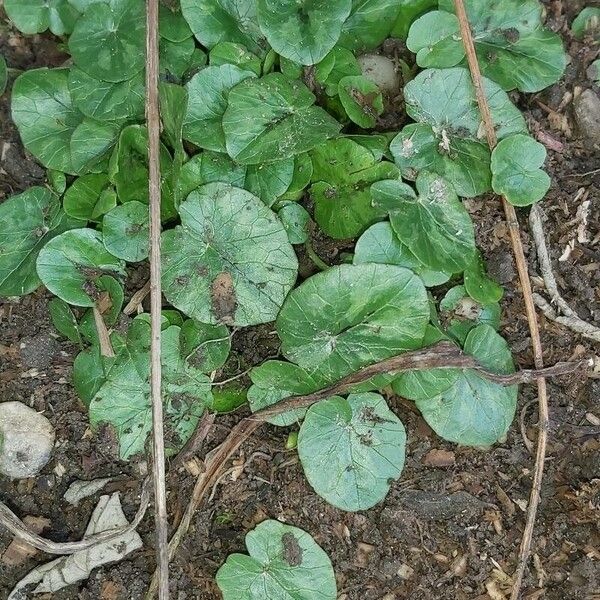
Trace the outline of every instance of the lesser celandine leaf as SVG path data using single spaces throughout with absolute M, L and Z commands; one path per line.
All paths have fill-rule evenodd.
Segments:
M 536 92 L 558 81 L 562 75 L 566 65 L 566 57 L 560 36 L 542 26 L 542 4 L 537 0 L 465 0 L 465 6 L 473 36 L 478 59 L 483 75 L 497 82 L 503 89 L 510 90 L 516 88 L 524 92 Z M 440 11 L 435 13 L 447 27 L 448 20 L 443 11 L 455 12 L 454 0 L 440 0 L 439 5 Z M 455 49 L 448 47 L 446 51 L 458 57 L 459 52 L 457 47 L 463 43 L 458 34 L 454 40 Z M 443 64 L 432 61 L 428 61 L 430 66 L 450 66 L 446 57 L 439 55 Z M 440 20 L 430 22 L 431 29 L 437 31 L 441 25 Z
M 322 60 L 335 45 L 340 35 L 343 23 L 350 13 L 352 4 L 351 0 L 339 0 L 332 2 L 324 0 L 258 0 L 258 20 L 262 31 L 275 51 L 286 58 L 304 65 L 313 65 Z
M 46 287 L 53 293 L 70 304 L 86 307 L 93 307 L 97 299 L 98 291 L 95 283 L 103 275 L 125 276 L 124 263 L 112 255 L 106 250 L 102 242 L 102 235 L 93 229 L 83 228 L 65 232 L 49 241 L 41 250 L 37 259 L 37 269 L 38 275 Z
M 246 536 L 246 544 L 249 555 L 231 554 L 217 573 L 216 580 L 225 600 L 245 600 L 288 599 L 301 600 L 335 600 L 337 593 L 334 571 L 329 558 L 308 533 L 300 529 L 272 520 L 262 522 Z
M 32 187 L 21 194 L 9 198 L 0 204 L 0 278 L 0 296 L 18 296 L 30 293 L 41 284 L 36 271 L 36 261 L 39 251 L 55 236 L 71 228 L 81 226 L 82 222 L 67 216 L 61 208 L 59 198 L 49 190 L 41 187 Z
M 226 325 L 213 325 L 196 321 L 188 318 L 181 326 L 181 348 L 182 354 L 190 365 L 205 373 L 209 373 L 218 369 L 224 365 L 229 355 L 231 347 L 231 337 Z
M 287 233 L 291 244 L 303 244 L 309 239 L 309 231 L 310 215 L 303 206 L 295 202 L 288 202 L 277 213 Z
M 82 342 L 76 318 L 69 304 L 58 298 L 53 298 L 48 303 L 48 310 L 53 324 L 57 331 L 71 341 L 75 343 L 81 344 Z
M 244 326 L 272 321 L 296 279 L 297 260 L 284 228 L 274 213 L 256 197 L 248 192 L 223 183 L 212 183 L 197 189 L 179 207 L 182 225 L 163 233 L 163 284 L 166 297 L 176 307 L 189 316 L 203 322 Z
M 262 165 L 249 165 L 247 169 L 244 188 L 260 198 L 267 206 L 271 207 L 279 197 L 287 191 L 292 181 L 294 173 L 294 159 L 291 158 L 286 160 Z
M 232 64 L 245 71 L 252 71 L 255 75 L 260 76 L 262 72 L 262 63 L 260 58 L 255 54 L 248 51 L 243 45 L 232 42 L 223 41 L 217 44 L 212 48 L 209 54 L 209 63 L 213 66 L 219 66 L 225 64 Z
M 477 446 L 488 446 L 500 440 L 506 433 L 514 417 L 518 387 L 513 385 L 505 387 L 485 379 L 472 370 L 464 369 L 454 384 L 438 395 L 427 398 L 415 398 L 416 404 L 426 421 L 438 435 L 445 439 L 462 445 Z M 488 325 L 480 325 L 472 330 L 467 336 L 464 348 L 465 352 L 475 357 L 484 367 L 497 373 L 510 373 L 514 371 L 511 355 L 505 340 Z
M 388 221 L 375 223 L 365 231 L 357 241 L 354 253 L 353 264 L 371 263 L 397 265 L 411 270 L 420 276 L 426 286 L 435 286 L 443 284 L 450 279 L 451 274 L 440 271 L 434 271 L 425 267 L 415 256 L 406 245 L 402 244 Z
M 488 276 L 486 270 L 484 261 L 481 253 L 477 252 L 477 256 L 468 267 L 464 270 L 464 285 L 467 292 L 471 298 L 484 305 L 501 301 L 503 294 L 503 288 Z
M 94 78 L 110 82 L 127 81 L 143 70 L 145 62 L 145 4 L 137 0 L 110 0 L 106 2 L 97 2 L 90 5 L 76 23 L 72 34 L 69 39 L 69 49 L 77 66 Z
M 339 82 L 338 87 L 338 93 L 342 104 L 346 112 L 351 120 L 362 128 L 372 128 L 376 125 L 377 119 L 383 112 L 384 108 L 382 95 L 380 89 L 363 75 L 343 77 Z
M 438 0 L 401 0 L 398 16 L 390 34 L 391 37 L 406 40 L 412 23 L 420 16 L 430 10 L 437 8 Z
M 407 246 L 420 262 L 430 269 L 450 273 L 462 271 L 475 257 L 475 244 L 473 224 L 468 213 L 452 188 L 441 178 L 431 173 L 422 172 L 416 180 L 417 193 L 409 193 L 406 185 L 394 180 L 376 182 L 371 188 L 372 198 L 381 202 L 389 198 L 389 205 L 393 201 L 397 202 L 397 208 L 390 211 L 390 221 L 393 229 L 401 242 Z
M 66 177 L 65 173 L 58 171 L 48 169 L 47 173 L 47 177 L 48 183 L 54 192 L 61 195 L 65 192 L 67 184 Z
M 460 35 L 458 19 L 454 14 L 443 11 L 433 11 L 427 13 L 415 21 L 410 29 L 406 43 L 409 50 L 416 53 L 417 64 L 422 67 L 452 67 L 460 63 L 465 55 L 464 49 Z
M 122 285 L 118 280 L 111 276 L 107 275 L 103 275 L 94 281 L 95 293 L 98 299 L 98 303 L 106 307 L 102 313 L 103 319 L 106 325 L 110 327 L 116 323 L 120 315 L 124 300 L 124 290 Z M 85 312 L 79 323 L 79 328 L 81 335 L 94 345 L 99 343 L 99 338 L 93 311 L 94 310 L 90 309 Z
M 268 49 L 268 44 L 259 28 L 257 18 L 257 0 L 181 0 L 181 10 L 191 29 L 202 45 L 210 49 L 218 43 L 224 41 L 233 42 L 244 45 L 248 50 L 261 56 L 265 54 Z
M 183 132 L 184 138 L 202 148 L 222 152 L 226 151 L 222 121 L 227 105 L 227 98 L 230 90 L 236 85 L 245 79 L 256 76 L 252 71 L 243 70 L 236 66 L 229 64 L 224 64 L 220 66 L 209 66 L 197 73 L 186 85 L 189 96 L 186 114 L 184 120 Z
M 571 30 L 575 38 L 579 39 L 583 39 L 587 34 L 597 38 L 600 33 L 600 7 L 587 6 L 576 16 L 571 25 Z
M 42 33 L 48 29 L 56 35 L 70 34 L 79 15 L 79 11 L 67 0 L 5 0 L 4 7 L 9 18 L 20 31 L 26 34 Z
M 103 173 L 84 175 L 76 179 L 66 192 L 63 199 L 63 206 L 66 213 L 71 217 L 83 220 L 97 220 L 103 213 L 101 200 L 104 191 L 108 189 L 110 185 L 109 179 L 107 175 Z
M 193 36 L 193 34 L 187 22 L 179 10 L 175 10 L 165 4 L 161 3 L 159 6 L 159 33 L 161 37 L 172 42 L 181 42 Z
M 527 135 L 517 134 L 501 140 L 492 153 L 491 165 L 492 173 L 492 187 L 497 194 L 504 195 L 510 203 L 519 206 L 526 206 L 534 203 L 542 199 L 550 188 L 551 180 L 547 173 L 541 169 L 546 159 L 546 151 L 543 145 Z
M 298 437 L 298 453 L 307 479 L 316 492 L 332 505 L 347 511 L 366 510 L 384 499 L 393 481 L 399 477 L 404 465 L 406 436 L 404 427 L 396 415 L 389 410 L 383 397 L 374 393 L 350 394 L 347 399 L 335 396 L 312 405 L 307 412 Z
M 363 51 L 375 48 L 385 40 L 394 25 L 401 4 L 396 0 L 352 0 L 352 6 L 351 13 L 344 23 L 339 41 L 339 45 L 354 51 Z
M 290 82 L 281 73 L 271 73 L 259 79 L 247 79 L 233 88 L 229 93 L 227 108 L 223 116 L 223 127 L 228 155 L 241 164 L 256 164 L 286 159 L 311 149 L 337 134 L 341 127 L 333 118 L 320 107 L 314 106 L 315 98 L 305 85 L 298 81 Z
M 167 39 L 161 38 L 159 44 L 159 53 L 160 73 L 168 80 L 181 80 L 189 69 L 195 50 L 195 44 L 193 39 L 189 38 L 179 42 L 173 42 Z
M 312 276 L 289 294 L 277 318 L 276 329 L 282 341 L 282 354 L 305 369 L 318 369 L 319 373 L 331 381 L 335 381 L 361 367 L 420 346 L 430 316 L 426 290 L 421 280 L 408 269 L 389 265 L 364 264 L 360 265 L 339 265 Z
M 149 248 L 149 221 L 148 206 L 140 202 L 132 201 L 115 207 L 103 217 L 103 242 L 107 250 L 116 257 L 131 262 L 138 262 L 148 257 Z

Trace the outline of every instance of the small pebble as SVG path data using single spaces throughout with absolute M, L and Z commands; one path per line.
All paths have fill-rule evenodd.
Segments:
M 400 88 L 400 78 L 398 73 L 392 60 L 384 56 L 372 54 L 366 54 L 358 57 L 358 62 L 364 76 L 379 87 L 382 92 L 394 95 L 398 93 Z
M 594 144 L 600 145 L 600 97 L 593 90 L 585 90 L 573 100 L 574 112 L 578 127 L 580 133 Z
M 2 402 L 0 406 L 0 474 L 17 479 L 21 479 L 35 476 L 47 464 L 50 459 L 55 439 L 54 428 L 46 417 L 20 402 Z

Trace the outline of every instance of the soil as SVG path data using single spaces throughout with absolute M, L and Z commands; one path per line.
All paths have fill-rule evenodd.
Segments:
M 525 434 L 535 442 L 535 387 L 527 386 L 520 393 L 517 417 L 505 441 L 485 450 L 456 447 L 437 438 L 407 401 L 390 395 L 389 402 L 407 426 L 408 440 L 406 469 L 383 503 L 368 511 L 352 514 L 334 509 L 313 493 L 301 471 L 296 452 L 284 449 L 289 430 L 264 426 L 243 448 L 215 490 L 213 499 L 199 511 L 171 566 L 172 598 L 179 600 L 211 600 L 221 597 L 214 583 L 215 572 L 230 552 L 244 551 L 244 534 L 264 518 L 276 518 L 307 530 L 333 559 L 340 597 L 347 600 L 444 599 L 506 599 L 523 529 L 533 463 L 517 421 L 522 412 Z M 58 541 L 80 539 L 99 494 L 70 507 L 62 498 L 66 489 L 75 479 L 114 478 L 105 490 L 120 491 L 127 518 L 136 512 L 140 481 L 147 468 L 143 461 L 124 463 L 116 459 L 116 441 L 108 428 L 91 432 L 85 409 L 70 384 L 72 364 L 78 349 L 55 333 L 47 317 L 48 294 L 39 291 L 27 297 L 0 300 L 0 401 L 19 400 L 46 414 L 56 428 L 57 441 L 52 460 L 37 478 L 18 481 L 0 480 L 0 496 L 19 516 L 46 517 L 50 523 L 43 535 Z M 549 448 L 531 564 L 526 577 L 523 598 L 557 600 L 600 600 L 600 439 L 598 435 L 600 380 L 575 374 L 549 382 L 551 425 Z M 597 148 L 574 120 L 572 95 L 593 87 L 585 72 L 599 48 L 572 39 L 567 27 L 584 3 L 546 1 L 549 25 L 563 35 L 571 59 L 563 81 L 536 95 L 511 94 L 525 114 L 533 134 L 547 146 L 552 187 L 543 204 L 548 244 L 561 293 L 581 317 L 600 326 L 600 198 Z M 528 328 L 500 205 L 494 197 L 467 202 L 477 227 L 478 242 L 492 273 L 504 286 L 502 334 L 507 338 L 519 367 L 533 365 Z M 139 528 L 145 547 L 116 565 L 95 570 L 88 580 L 51 595 L 53 599 L 113 600 L 142 598 L 154 567 L 151 514 Z M 9 117 L 9 92 L 0 98 L 1 157 L 0 200 L 44 181 L 45 173 L 23 149 Z M 59 52 L 56 38 L 46 35 L 23 38 L 0 24 L 0 51 L 13 69 L 60 65 L 67 57 Z M 540 316 L 545 364 L 597 354 L 599 347 Z M 278 353 L 271 326 L 235 333 L 233 374 Z M 168 482 L 171 525 L 178 524 L 189 498 L 195 477 L 183 467 L 170 473 Z M 38 552 L 11 568 L 0 562 L 0 597 L 5 598 L 16 582 L 33 567 L 52 558 Z M 520 213 L 524 243 L 535 288 L 543 293 L 524 211 Z M 315 238 L 314 249 L 325 261 L 336 262 L 350 247 Z M 219 443 L 240 413 L 218 418 L 205 447 Z M 578 210 L 585 198 L 590 201 L 587 223 L 588 242 L 577 242 Z M 12 539 L 0 529 L 0 556 Z M 558 260 L 574 239 L 568 258 Z M 303 276 L 311 269 L 302 255 Z

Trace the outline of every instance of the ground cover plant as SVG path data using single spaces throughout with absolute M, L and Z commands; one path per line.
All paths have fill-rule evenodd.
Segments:
M 539 1 L 470 0 L 467 5 L 499 145 L 488 148 L 452 2 L 374 0 L 327 2 L 184 0 L 161 5 L 160 30 L 162 145 L 163 380 L 168 454 L 175 455 L 189 440 L 205 411 L 227 413 L 247 404 L 255 412 L 289 397 L 322 390 L 374 363 L 443 341 L 456 345 L 489 371 L 502 375 L 515 371 L 510 351 L 499 331 L 502 288 L 490 278 L 475 243 L 474 226 L 462 200 L 494 191 L 520 207 L 542 200 L 551 183 L 543 168 L 545 148 L 529 135 L 525 120 L 508 95 L 509 91 L 535 92 L 560 79 L 566 60 L 559 37 L 544 27 Z M 122 313 L 130 277 L 148 258 L 148 134 L 144 124 L 145 6 L 141 0 L 26 2 L 5 0 L 6 13 L 24 34 L 48 30 L 62 37 L 73 61 L 61 68 L 26 70 L 12 85 L 12 116 L 26 148 L 48 171 L 48 184 L 12 197 L 0 205 L 0 296 L 25 295 L 44 285 L 55 297 L 49 306 L 56 330 L 82 348 L 73 365 L 73 383 L 89 411 L 90 425 L 110 424 L 118 435 L 120 458 L 127 460 L 145 451 L 152 424 L 149 379 L 150 321 L 145 311 L 128 320 Z M 298 428 L 297 453 L 313 491 L 345 511 L 366 510 L 382 500 L 404 469 L 406 428 L 385 402 L 390 389 L 413 402 L 431 428 L 445 441 L 485 448 L 503 439 L 514 418 L 518 389 L 489 380 L 473 369 L 441 368 L 400 374 L 381 374 L 311 406 L 271 416 L 273 425 Z M 335 580 L 330 561 L 307 532 L 268 520 L 247 535 L 248 555 L 232 555 L 218 573 L 217 581 L 225 598 L 293 597 L 335 599 Z M 280 343 L 279 356 L 252 367 L 247 385 L 214 386 L 216 374 L 231 373 L 231 337 L 241 329 L 270 323 Z M 314 256 L 313 238 L 352 240 L 352 249 L 331 266 Z M 387 37 L 404 37 L 411 55 L 394 60 L 372 57 Z M 300 275 L 298 255 L 313 257 L 313 273 Z M 403 115 L 390 127 L 384 116 L 393 109 Z

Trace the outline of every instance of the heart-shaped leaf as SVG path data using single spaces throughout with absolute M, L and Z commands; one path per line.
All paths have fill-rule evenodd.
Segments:
M 352 0 L 352 7 L 350 15 L 343 24 L 339 45 L 354 51 L 363 51 L 375 48 L 384 41 L 392 29 L 400 8 L 400 3 L 396 0 Z
M 67 216 L 61 208 L 59 198 L 44 187 L 32 187 L 25 192 L 9 198 L 0 204 L 0 274 L 0 296 L 18 296 L 32 293 L 41 283 L 36 271 L 36 261 L 40 250 L 55 236 L 69 229 L 82 226 L 82 222 Z
M 125 276 L 124 263 L 107 251 L 102 242 L 102 235 L 97 231 L 85 228 L 69 230 L 50 240 L 41 250 L 37 259 L 37 273 L 44 285 L 54 294 L 65 301 L 76 306 L 91 307 L 95 305 L 99 291 L 96 285 L 97 280 L 104 275 Z
M 18 77 L 13 86 L 12 93 L 12 117 L 19 130 L 24 145 L 42 164 L 48 168 L 72 174 L 86 173 L 103 159 L 114 143 L 117 133 L 115 125 L 86 118 L 73 106 L 68 84 L 69 69 L 43 69 L 28 70 Z
M 231 337 L 226 325 L 212 325 L 188 319 L 181 326 L 181 350 L 188 363 L 195 368 L 205 373 L 210 373 L 222 367 L 225 363 L 229 355 L 231 347 Z
M 97 2 L 89 5 L 82 16 L 78 19 L 69 40 L 69 50 L 76 65 L 95 79 L 111 82 L 127 81 L 143 70 L 145 62 L 145 28 L 146 24 L 144 3 L 134 0 L 110 0 L 106 2 Z
M 460 272 L 469 265 L 475 256 L 474 228 L 470 216 L 453 190 L 443 179 L 431 173 L 423 172 L 418 177 L 416 183 L 417 193 L 400 181 L 379 181 L 370 188 L 375 202 L 384 202 L 390 207 L 394 201 L 397 207 L 390 210 L 390 221 L 393 229 L 401 242 L 406 245 L 421 263 L 431 269 L 448 273 Z
M 223 183 L 213 183 L 202 187 L 191 193 L 179 208 L 182 225 L 165 232 L 162 237 L 163 257 L 163 284 L 166 297 L 176 307 L 191 317 L 203 322 L 243 326 L 272 321 L 296 279 L 297 260 L 284 228 L 274 213 L 257 198 L 248 192 Z
M 305 85 L 299 82 L 290 83 L 281 73 L 271 73 L 259 79 L 247 79 L 236 86 L 229 92 L 228 105 L 223 117 L 223 126 L 228 154 L 237 162 L 244 164 L 257 164 L 286 159 L 311 149 L 337 134 L 341 127 L 331 116 L 320 107 L 314 106 L 315 98 Z
M 63 204 L 65 212 L 71 217 L 87 221 L 95 221 L 100 220 L 101 216 L 116 206 L 116 195 L 110 184 L 108 176 L 103 173 L 85 175 L 76 179 L 66 192 L 63 199 Z
M 246 545 L 250 556 L 239 554 L 231 554 L 217 573 L 216 580 L 225 600 L 257 600 L 276 599 L 313 600 L 335 600 L 337 595 L 334 571 L 327 555 L 317 544 L 309 534 L 302 530 L 273 520 L 262 521 L 253 531 L 246 534 Z
M 107 250 L 116 257 L 129 262 L 138 262 L 148 257 L 149 248 L 149 215 L 147 205 L 135 201 L 131 201 L 114 208 L 104 216 L 102 229 L 103 233 L 103 242 Z
M 597 38 L 600 33 L 600 8 L 589 6 L 582 9 L 574 19 L 571 25 L 571 32 L 576 39 L 582 39 L 587 35 Z
M 407 269 L 389 265 L 364 264 L 360 265 L 340 265 L 312 276 L 289 294 L 277 318 L 276 327 L 282 342 L 282 354 L 303 368 L 316 370 L 329 381 L 335 381 L 364 366 L 420 346 L 430 316 L 426 290 L 420 279 Z
M 172 42 L 181 42 L 193 36 L 193 34 L 187 22 L 179 10 L 162 3 L 159 6 L 159 33 L 161 37 Z M 180 3 L 174 3 L 175 6 Z
M 551 180 L 547 173 L 541 169 L 546 159 L 546 151 L 543 145 L 527 135 L 517 134 L 506 138 L 500 141 L 492 153 L 491 163 L 492 175 L 492 187 L 497 194 L 504 195 L 511 204 L 518 206 L 525 206 L 530 205 L 542 199 L 550 188 Z
M 380 89 L 372 82 L 363 75 L 343 77 L 339 82 L 338 87 L 338 93 L 342 104 L 349 118 L 355 123 L 363 128 L 372 128 L 376 125 L 377 119 L 383 112 L 384 108 L 382 95 Z
M 507 90 L 516 88 L 524 92 L 536 92 L 558 81 L 566 67 L 566 57 L 560 36 L 542 26 L 542 4 L 537 0 L 465 0 L 465 6 L 474 40 L 477 56 L 483 75 L 495 81 Z M 435 32 L 443 31 L 448 37 L 444 55 L 440 53 L 428 55 L 427 65 L 418 62 L 422 66 L 453 66 L 461 61 L 462 42 L 457 21 L 452 21 L 447 15 L 455 11 L 454 0 L 439 0 L 440 11 L 426 15 L 412 25 L 410 36 L 416 42 L 413 29 L 424 31 L 426 27 Z M 450 22 L 455 26 L 454 36 L 449 35 Z M 425 40 L 421 37 L 418 45 L 425 45 Z M 452 63 L 449 59 L 450 55 L 456 60 Z M 419 23 L 424 18 L 427 24 Z
M 383 397 L 376 393 L 350 394 L 347 399 L 335 396 L 311 406 L 307 412 L 298 437 L 298 453 L 306 476 L 313 489 L 329 503 L 343 510 L 351 511 L 366 510 L 384 499 L 393 481 L 399 477 L 404 465 L 406 438 L 405 430 L 400 420 L 389 410 Z
M 292 181 L 294 173 L 294 159 L 292 158 L 286 160 L 259 165 L 249 165 L 247 169 L 244 188 L 260 198 L 267 206 L 271 207 L 279 197 L 283 195 L 288 189 Z
M 432 67 L 446 68 L 456 66 L 466 56 L 460 35 L 458 19 L 454 14 L 443 11 L 430 11 L 415 21 L 409 31 L 406 42 L 407 48 L 416 54 L 417 64 L 423 68 Z
M 424 266 L 409 249 L 406 245 L 400 242 L 389 222 L 385 221 L 373 225 L 366 230 L 357 241 L 354 253 L 353 264 L 373 263 L 395 265 L 407 268 L 419 275 L 427 287 L 431 287 L 441 285 L 450 279 L 451 273 L 431 270 Z
M 202 45 L 210 49 L 218 43 L 223 41 L 234 42 L 244 46 L 253 53 L 263 56 L 268 49 L 268 45 L 259 27 L 257 17 L 257 0 L 181 0 L 181 10 L 191 29 Z
M 211 66 L 219 66 L 225 64 L 231 64 L 245 71 L 251 71 L 257 76 L 262 75 L 262 61 L 257 55 L 247 50 L 243 45 L 232 42 L 228 42 L 224 41 L 217 44 L 212 48 L 209 54 L 209 62 Z
M 287 233 L 291 244 L 303 244 L 309 239 L 309 231 L 310 215 L 303 206 L 295 202 L 288 202 L 277 213 Z
M 340 0 L 333 2 L 324 0 L 258 0 L 258 18 L 261 29 L 270 44 L 277 53 L 291 60 L 304 65 L 312 65 L 320 62 L 335 45 L 340 35 L 344 21 L 349 16 L 352 4 L 351 0 Z
M 483 305 L 499 302 L 503 295 L 503 288 L 486 274 L 485 262 L 479 251 L 475 259 L 464 271 L 464 285 L 469 296 L 478 302 Z
M 79 11 L 67 0 L 4 0 L 4 7 L 9 18 L 20 31 L 26 34 L 32 34 L 44 32 L 48 29 L 55 35 L 59 36 L 71 33 L 74 25 L 79 16 Z

